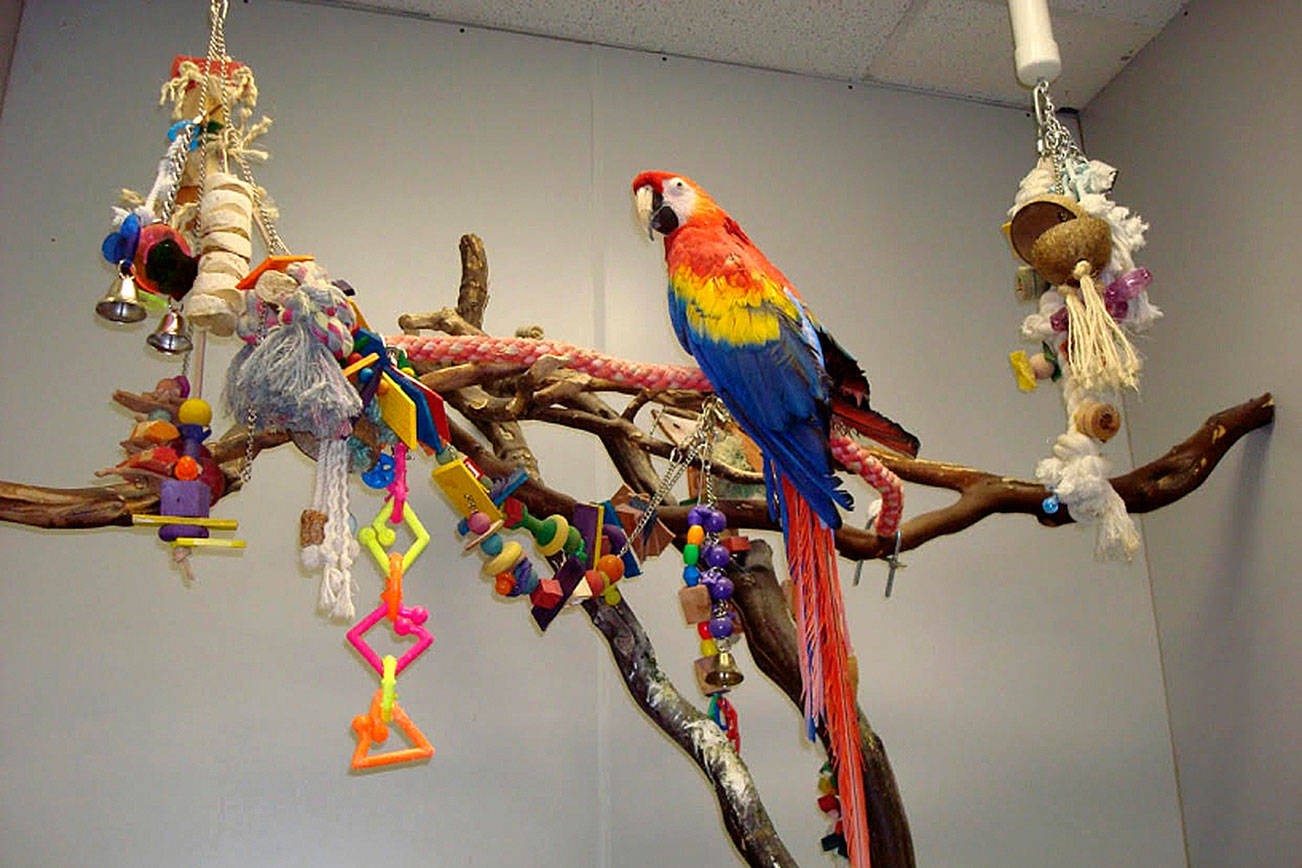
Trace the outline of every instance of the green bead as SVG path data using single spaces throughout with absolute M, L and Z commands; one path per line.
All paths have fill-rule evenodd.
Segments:
M 682 551 L 684 564 L 688 566 L 695 566 L 698 562 L 700 555 L 700 547 L 695 544 L 686 544 Z

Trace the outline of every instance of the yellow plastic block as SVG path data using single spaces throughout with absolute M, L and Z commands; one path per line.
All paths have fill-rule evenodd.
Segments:
M 415 404 L 388 374 L 382 374 L 382 386 L 377 396 L 383 420 L 410 450 L 418 448 L 417 429 L 417 416 Z
M 454 508 L 463 516 L 467 516 L 476 511 L 483 512 L 492 523 L 501 520 L 502 516 L 497 506 L 493 503 L 484 487 L 464 463 L 464 458 L 459 457 L 448 463 L 437 466 L 432 472 L 432 479 L 442 489 Z

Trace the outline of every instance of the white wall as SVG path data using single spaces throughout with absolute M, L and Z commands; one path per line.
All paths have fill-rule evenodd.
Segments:
M 1123 168 L 1118 191 L 1153 223 L 1143 258 L 1156 275 L 1154 293 L 1167 301 L 1167 316 L 1147 351 L 1144 396 L 1132 406 L 1132 439 L 1137 455 L 1156 453 L 1211 408 L 1226 406 L 1270 390 L 1278 405 L 1274 429 L 1253 434 L 1193 498 L 1145 519 L 1149 556 L 1191 865 L 1293 865 L 1302 846 L 1302 684 L 1302 637 L 1298 629 L 1302 595 L 1296 526 L 1302 507 L 1295 481 L 1302 472 L 1302 446 L 1296 408 L 1302 404 L 1294 332 L 1299 322 L 1296 263 L 1302 164 L 1296 145 L 1302 133 L 1302 70 L 1295 54 L 1302 31 L 1302 6 L 1291 2 L 1193 3 L 1089 106 L 1084 122 L 1092 153 Z
M 492 331 L 538 322 L 553 336 L 646 360 L 681 360 L 664 317 L 661 256 L 632 229 L 627 183 L 639 169 L 668 168 L 695 176 L 740 220 L 871 372 L 877 405 L 921 433 L 926 455 L 1027 476 L 1061 425 L 1054 394 L 1019 395 L 1004 361 L 1024 311 L 1011 298 L 1012 261 L 997 230 L 1018 179 L 1034 156 L 1025 112 L 310 6 L 233 3 L 228 44 L 258 72 L 274 158 L 259 174 L 283 208 L 282 234 L 356 286 L 372 323 L 453 302 L 459 233 L 483 235 L 493 271 Z M 313 615 L 314 587 L 296 566 L 296 517 L 311 496 L 310 464 L 287 449 L 260 459 L 251 487 L 217 509 L 241 520 L 244 554 L 198 556 L 199 583 L 185 588 L 147 532 L 57 533 L 2 527 L 0 703 L 18 714 L 0 737 L 0 862 L 8 864 L 353 864 L 370 857 L 401 864 L 664 865 L 733 860 L 705 783 L 628 701 L 597 634 L 576 614 L 538 637 L 522 605 L 496 600 L 451 538 L 451 516 L 417 471 L 412 500 L 437 538 L 407 581 L 409 598 L 430 606 L 435 647 L 400 680 L 402 702 L 439 751 L 426 767 L 349 776 L 350 718 L 364 710 L 374 683 L 333 626 Z M 1146 570 L 1094 565 L 1089 534 L 1009 517 L 911 554 L 891 600 L 882 600 L 879 563 L 846 596 L 863 672 L 861 699 L 892 754 L 923 865 L 1177 865 L 1183 862 L 1174 772 Z M 143 328 L 125 334 L 96 321 L 90 309 L 112 276 L 96 254 L 117 188 L 148 185 L 167 121 L 153 97 L 174 53 L 201 53 L 206 42 L 201 4 L 44 2 L 27 6 L 0 130 L 0 290 L 3 300 L 0 478 L 79 486 L 115 457 L 130 420 L 107 402 L 113 387 L 146 388 L 175 369 L 142 349 Z M 803 865 L 816 863 L 823 822 L 813 803 L 821 755 L 801 742 L 799 716 L 742 655 L 747 681 L 736 693 L 747 760 L 786 841 Z M 672 676 L 688 690 L 695 639 L 676 613 L 676 568 L 665 562 L 626 588 Z M 615 483 L 586 438 L 531 430 L 551 482 L 587 499 L 609 496 Z M 1175 440 L 1224 399 L 1204 394 L 1171 436 Z M 909 490 L 910 511 L 945 503 L 944 495 Z M 356 513 L 367 518 L 378 502 L 356 485 Z M 364 598 L 378 592 L 379 578 L 359 564 Z M 1189 381 L 1216 380 L 1220 369 L 1191 364 Z

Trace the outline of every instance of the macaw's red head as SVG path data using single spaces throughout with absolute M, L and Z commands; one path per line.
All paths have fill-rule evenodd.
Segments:
M 632 186 L 640 224 L 646 227 L 649 233 L 658 232 L 667 236 L 688 223 L 699 224 L 726 219 L 726 215 L 703 189 L 686 177 L 663 171 L 648 171 L 640 174 L 634 179 Z

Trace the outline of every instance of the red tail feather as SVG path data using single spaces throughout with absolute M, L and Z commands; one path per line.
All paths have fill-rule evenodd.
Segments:
M 842 823 L 852 865 L 860 868 L 870 866 L 867 809 L 863 781 L 863 763 L 856 700 L 850 681 L 848 665 L 849 641 L 832 531 L 820 523 L 815 512 L 785 476 L 781 481 L 786 510 L 786 551 L 794 586 L 795 613 L 807 719 L 815 723 L 821 716 L 828 731 L 842 811 Z

